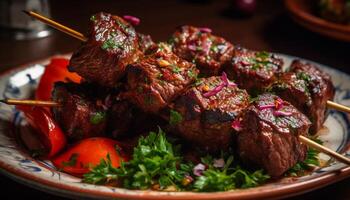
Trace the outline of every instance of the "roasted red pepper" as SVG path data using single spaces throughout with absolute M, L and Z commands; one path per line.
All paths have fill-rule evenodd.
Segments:
M 25 115 L 28 122 L 38 133 L 38 137 L 41 142 L 45 147 L 46 153 L 46 157 L 50 158 L 55 155 L 65 147 L 66 143 L 66 137 L 60 128 L 52 118 L 49 112 L 45 109 L 41 107 L 29 106 L 19 105 L 15 107 L 22 111 Z
M 58 81 L 67 81 L 67 80 L 79 83 L 81 79 L 81 77 L 75 73 L 69 72 L 67 68 L 68 64 L 69 64 L 69 60 L 62 58 L 52 58 L 50 64 L 46 66 L 44 73 L 41 78 L 37 89 L 35 95 L 36 99 L 41 100 L 50 100 L 53 87 L 54 83 Z
M 82 140 L 64 152 L 60 155 L 52 159 L 53 164 L 59 169 L 70 174 L 78 176 L 82 176 L 84 174 L 89 172 L 91 168 L 92 168 L 100 163 L 101 159 L 106 159 L 108 154 L 109 155 L 113 167 L 119 167 L 122 160 L 127 160 L 127 158 L 123 152 L 122 149 L 117 141 L 107 138 L 97 137 L 95 138 L 89 138 Z

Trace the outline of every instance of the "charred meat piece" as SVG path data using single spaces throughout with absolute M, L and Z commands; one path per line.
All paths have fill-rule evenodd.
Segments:
M 225 67 L 225 71 L 228 75 L 228 77 L 236 82 L 240 88 L 246 89 L 249 93 L 254 95 L 265 90 L 268 87 L 276 80 L 277 74 L 282 72 L 283 60 L 270 53 L 266 52 L 258 52 L 245 49 L 237 48 L 232 59 L 231 63 Z
M 307 111 L 312 105 L 312 100 L 311 95 L 308 89 L 308 84 L 307 82 L 301 74 L 297 74 L 292 72 L 287 72 L 280 75 L 278 81 L 277 81 L 272 85 L 270 90 L 279 96 L 283 99 L 289 102 L 293 105 L 300 111 L 307 115 L 308 117 L 308 112 L 304 112 Z
M 147 55 L 136 62 L 128 66 L 127 73 L 127 92 L 126 92 L 120 96 L 127 99 L 146 112 L 152 113 L 156 113 L 167 105 L 178 96 L 195 81 L 198 71 L 193 64 L 182 59 L 173 54 L 166 44 L 159 44 L 158 47 L 154 53 Z
M 200 79 L 201 83 L 198 85 L 193 87 L 176 100 L 170 113 L 170 125 L 174 128 L 174 132 L 191 143 L 197 144 L 204 150 L 212 152 L 228 149 L 228 148 L 233 141 L 234 129 L 231 127 L 233 122 L 249 104 L 249 97 L 246 91 L 240 89 L 225 78 L 225 74 L 221 77 L 216 76 Z
M 132 137 L 141 133 L 149 132 L 151 130 L 155 130 L 157 126 L 165 124 L 165 121 L 159 117 L 154 115 L 145 113 L 135 106 L 128 102 L 124 100 L 117 100 L 113 102 L 111 107 L 107 111 L 108 115 L 107 124 L 107 133 L 116 139 L 120 139 Z
M 110 14 L 101 12 L 96 14 L 91 17 L 91 23 L 90 27 L 89 40 L 81 45 L 72 55 L 69 65 L 69 70 L 77 73 L 87 81 L 97 83 L 103 86 L 110 87 L 114 87 L 118 80 L 124 75 L 126 66 L 131 63 L 137 60 L 140 55 L 138 37 L 133 27 L 121 18 Z
M 107 116 L 105 110 L 102 105 L 98 103 L 99 99 L 89 95 L 88 88 L 86 85 L 82 85 L 73 83 L 69 83 L 57 82 L 54 87 L 52 98 L 53 100 L 62 104 L 62 106 L 52 108 L 54 118 L 66 134 L 69 139 L 74 141 L 86 138 L 102 135 L 105 133 L 106 125 L 106 118 Z
M 215 35 L 211 34 L 211 30 L 207 28 L 198 28 L 191 26 L 182 26 L 175 32 L 169 42 L 172 44 L 174 53 L 180 57 L 190 62 L 194 62 L 200 70 L 200 73 L 204 75 L 218 75 L 219 72 L 223 65 L 231 59 L 233 51 L 233 45 L 224 39 Z
M 281 97 L 288 101 L 290 101 L 301 111 L 308 116 L 312 123 L 312 125 L 310 129 L 310 133 L 314 134 L 322 127 L 325 120 L 327 116 L 327 102 L 328 100 L 332 101 L 334 99 L 335 91 L 330 75 L 324 72 L 319 69 L 314 65 L 310 63 L 306 63 L 299 60 L 294 60 L 291 65 L 290 70 L 292 72 L 294 72 L 297 79 L 304 82 L 305 93 L 303 98 L 296 97 L 295 90 L 289 91 L 288 87 L 284 93 Z M 306 96 L 310 96 L 312 100 L 306 99 Z M 290 85 L 294 83 L 285 83 Z M 295 101 L 292 99 L 295 98 Z
M 245 162 L 254 164 L 265 169 L 271 176 L 276 177 L 280 176 L 299 161 L 303 161 L 306 157 L 307 147 L 299 141 L 298 136 L 301 135 L 307 135 L 311 123 L 305 115 L 300 112 L 292 105 L 289 102 L 283 101 L 277 96 L 267 93 L 257 96 L 257 100 L 250 105 L 243 114 L 242 123 L 242 129 L 238 134 L 238 151 L 241 157 Z

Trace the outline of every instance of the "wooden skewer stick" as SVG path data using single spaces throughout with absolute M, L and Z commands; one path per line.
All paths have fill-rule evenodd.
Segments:
M 345 164 L 350 165 L 350 158 L 344 156 L 330 149 L 315 142 L 304 136 L 300 135 L 299 138 L 301 142 L 308 146 L 328 155 Z M 10 99 L 6 99 L 4 100 L 0 100 L 0 102 L 5 103 L 11 105 L 27 105 L 38 106 L 51 107 L 60 106 L 60 104 L 56 102 L 50 101 L 30 100 L 22 100 Z
M 27 105 L 36 106 L 53 107 L 60 106 L 60 104 L 56 102 L 50 101 L 32 100 L 26 100 L 8 99 L 2 99 L 4 100 L 0 100 L 0 102 L 11 105 Z
M 350 113 L 350 107 L 345 106 L 334 102 L 332 101 L 327 101 L 327 107 L 340 111 Z
M 47 24 L 52 27 L 57 29 L 84 42 L 88 40 L 83 34 L 65 26 L 50 19 L 34 12 L 30 11 L 23 11 L 27 14 Z M 317 143 L 311 140 L 304 136 L 299 136 L 300 140 L 305 144 L 319 151 L 337 159 L 337 160 L 346 164 L 350 165 L 350 159 L 336 152 Z M 59 104 L 55 102 L 44 101 L 26 100 L 1 100 L 1 102 L 13 105 L 25 105 L 48 106 L 59 106 Z M 350 113 L 350 108 L 340 104 L 331 101 L 327 101 L 327 106 L 330 108 L 345 112 Z
M 88 40 L 83 34 L 65 26 L 46 17 L 32 11 L 22 11 L 24 12 L 30 16 L 31 16 L 37 19 L 50 26 L 59 30 L 84 42 Z M 345 112 L 350 113 L 350 108 L 346 106 L 330 101 L 327 101 L 327 106 L 330 108 L 341 111 Z
M 300 135 L 299 137 L 300 141 L 308 146 L 328 155 L 345 164 L 350 165 L 350 158 L 347 157 L 338 153 L 337 152 L 330 149 L 324 146 L 319 144 L 308 138 L 304 136 Z
M 23 12 L 30 16 L 35 18 L 50 26 L 63 32 L 84 42 L 86 42 L 88 39 L 83 34 L 72 29 L 63 25 L 48 18 L 32 11 L 27 11 L 23 10 Z

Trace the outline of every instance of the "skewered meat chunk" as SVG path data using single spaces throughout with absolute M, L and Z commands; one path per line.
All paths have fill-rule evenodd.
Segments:
M 140 133 L 149 132 L 147 131 L 153 130 L 158 126 L 165 123 L 163 119 L 161 119 L 157 116 L 145 113 L 135 106 L 125 100 L 121 100 L 117 99 L 118 100 L 112 101 L 112 106 L 108 110 L 107 129 L 107 133 L 111 135 L 114 138 L 118 139 L 131 137 Z
M 310 133 L 315 134 L 323 125 L 326 119 L 327 115 L 327 102 L 328 100 L 332 101 L 334 99 L 335 91 L 330 75 L 325 72 L 320 70 L 314 65 L 310 63 L 303 62 L 299 60 L 294 60 L 291 65 L 290 71 L 295 73 L 298 80 L 303 80 L 305 83 L 305 93 L 312 98 L 310 102 L 310 100 L 303 102 L 305 100 L 301 98 L 296 99 L 301 103 L 294 102 L 296 107 L 306 115 L 308 116 L 312 123 L 312 125 L 310 129 Z M 285 98 L 288 102 L 295 95 L 294 91 L 287 91 L 285 95 L 282 95 L 282 98 Z M 292 100 L 291 103 L 294 103 Z
M 228 75 L 228 77 L 236 82 L 240 88 L 246 89 L 249 93 L 254 95 L 265 90 L 269 86 L 275 81 L 278 74 L 282 72 L 283 60 L 270 53 L 266 52 L 258 52 L 240 48 L 236 48 L 234 55 L 230 64 L 225 67 L 225 71 Z
M 198 71 L 193 64 L 182 59 L 173 54 L 166 44 L 159 44 L 155 52 L 145 56 L 138 61 L 128 66 L 127 73 L 127 91 L 121 96 L 133 103 L 146 112 L 152 113 L 156 113 L 165 107 L 188 87 L 192 83 L 195 81 Z
M 255 164 L 265 169 L 271 176 L 276 177 L 280 176 L 299 161 L 302 161 L 306 158 L 307 146 L 301 143 L 298 138 L 299 135 L 307 135 L 311 123 L 305 115 L 300 112 L 292 105 L 288 102 L 282 101 L 279 97 L 269 93 L 265 93 L 257 97 L 257 100 L 250 105 L 243 114 L 242 121 L 242 129 L 238 134 L 238 151 L 241 157 L 245 162 Z
M 232 123 L 249 104 L 249 97 L 246 91 L 240 89 L 236 86 L 228 82 L 227 77 L 225 81 L 225 73 L 221 78 L 217 76 L 202 79 L 200 84 L 190 89 L 175 101 L 173 108 L 170 112 L 170 125 L 172 125 L 175 130 L 174 132 L 190 142 L 198 145 L 203 149 L 213 152 L 227 149 L 233 141 L 234 130 L 231 126 Z
M 180 57 L 190 62 L 194 62 L 200 70 L 200 73 L 204 75 L 218 75 L 219 72 L 223 65 L 231 59 L 233 51 L 233 45 L 224 39 L 215 35 L 211 34 L 211 30 L 207 28 L 199 28 L 191 26 L 182 26 L 175 32 L 169 42 L 172 43 L 174 53 Z
M 81 45 L 72 55 L 69 65 L 69 71 L 76 72 L 87 81 L 94 82 L 107 87 L 114 87 L 118 80 L 124 75 L 126 66 L 131 63 L 137 60 L 141 53 L 139 50 L 139 46 L 137 34 L 132 26 L 121 18 L 107 13 L 100 12 L 91 17 L 91 23 L 90 27 L 89 40 Z
M 300 111 L 307 115 L 304 111 L 308 110 L 309 107 L 312 106 L 312 100 L 310 92 L 309 92 L 307 83 L 300 74 L 298 74 L 291 72 L 287 72 L 280 75 L 280 76 L 278 80 L 272 85 L 270 90 L 274 92 L 275 93 L 283 99 L 289 102 L 296 107 Z
M 52 95 L 52 99 L 57 102 L 63 105 L 61 106 L 52 108 L 54 118 L 66 134 L 69 139 L 74 140 L 79 140 L 85 138 L 102 135 L 105 133 L 106 123 L 106 113 L 101 104 L 101 106 L 96 103 L 98 99 L 89 94 L 88 90 L 92 91 L 86 85 L 82 85 L 73 83 L 69 83 L 57 82 L 54 87 Z

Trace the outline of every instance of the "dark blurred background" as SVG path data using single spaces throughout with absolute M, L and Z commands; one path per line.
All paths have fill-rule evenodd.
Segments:
M 88 1 L 78 0 L 71 1 L 67 0 L 53 1 L 48 1 L 51 13 L 51 18 L 81 32 L 86 34 L 89 17 L 96 12 L 103 11 L 119 15 L 133 15 L 140 18 L 141 22 L 137 29 L 141 33 L 150 34 L 155 41 L 167 40 L 177 26 L 187 24 L 211 28 L 215 34 L 223 37 L 235 44 L 239 44 L 250 49 L 272 51 L 301 57 L 331 66 L 345 72 L 350 73 L 350 53 L 350 43 L 333 40 L 308 31 L 292 21 L 284 7 L 283 0 L 257 0 L 257 7 L 250 17 L 237 15 L 237 12 L 232 9 L 232 1 L 226 0 L 215 1 L 205 0 L 185 0 L 161 1 L 131 0 L 127 1 L 107 0 L 92 0 Z M 0 38 L 0 71 L 11 69 L 19 65 L 34 61 L 54 55 L 72 52 L 79 46 L 80 42 L 72 37 L 54 30 L 52 35 L 41 39 L 17 41 L 6 38 Z M 40 199 L 59 199 L 61 198 L 43 193 L 14 182 L 0 175 L 0 182 L 1 186 L 0 199 L 14 199 L 21 197 Z M 291 199 L 350 199 L 350 181 L 349 179 L 315 191 Z M 22 12 L 17 15 L 24 15 Z

